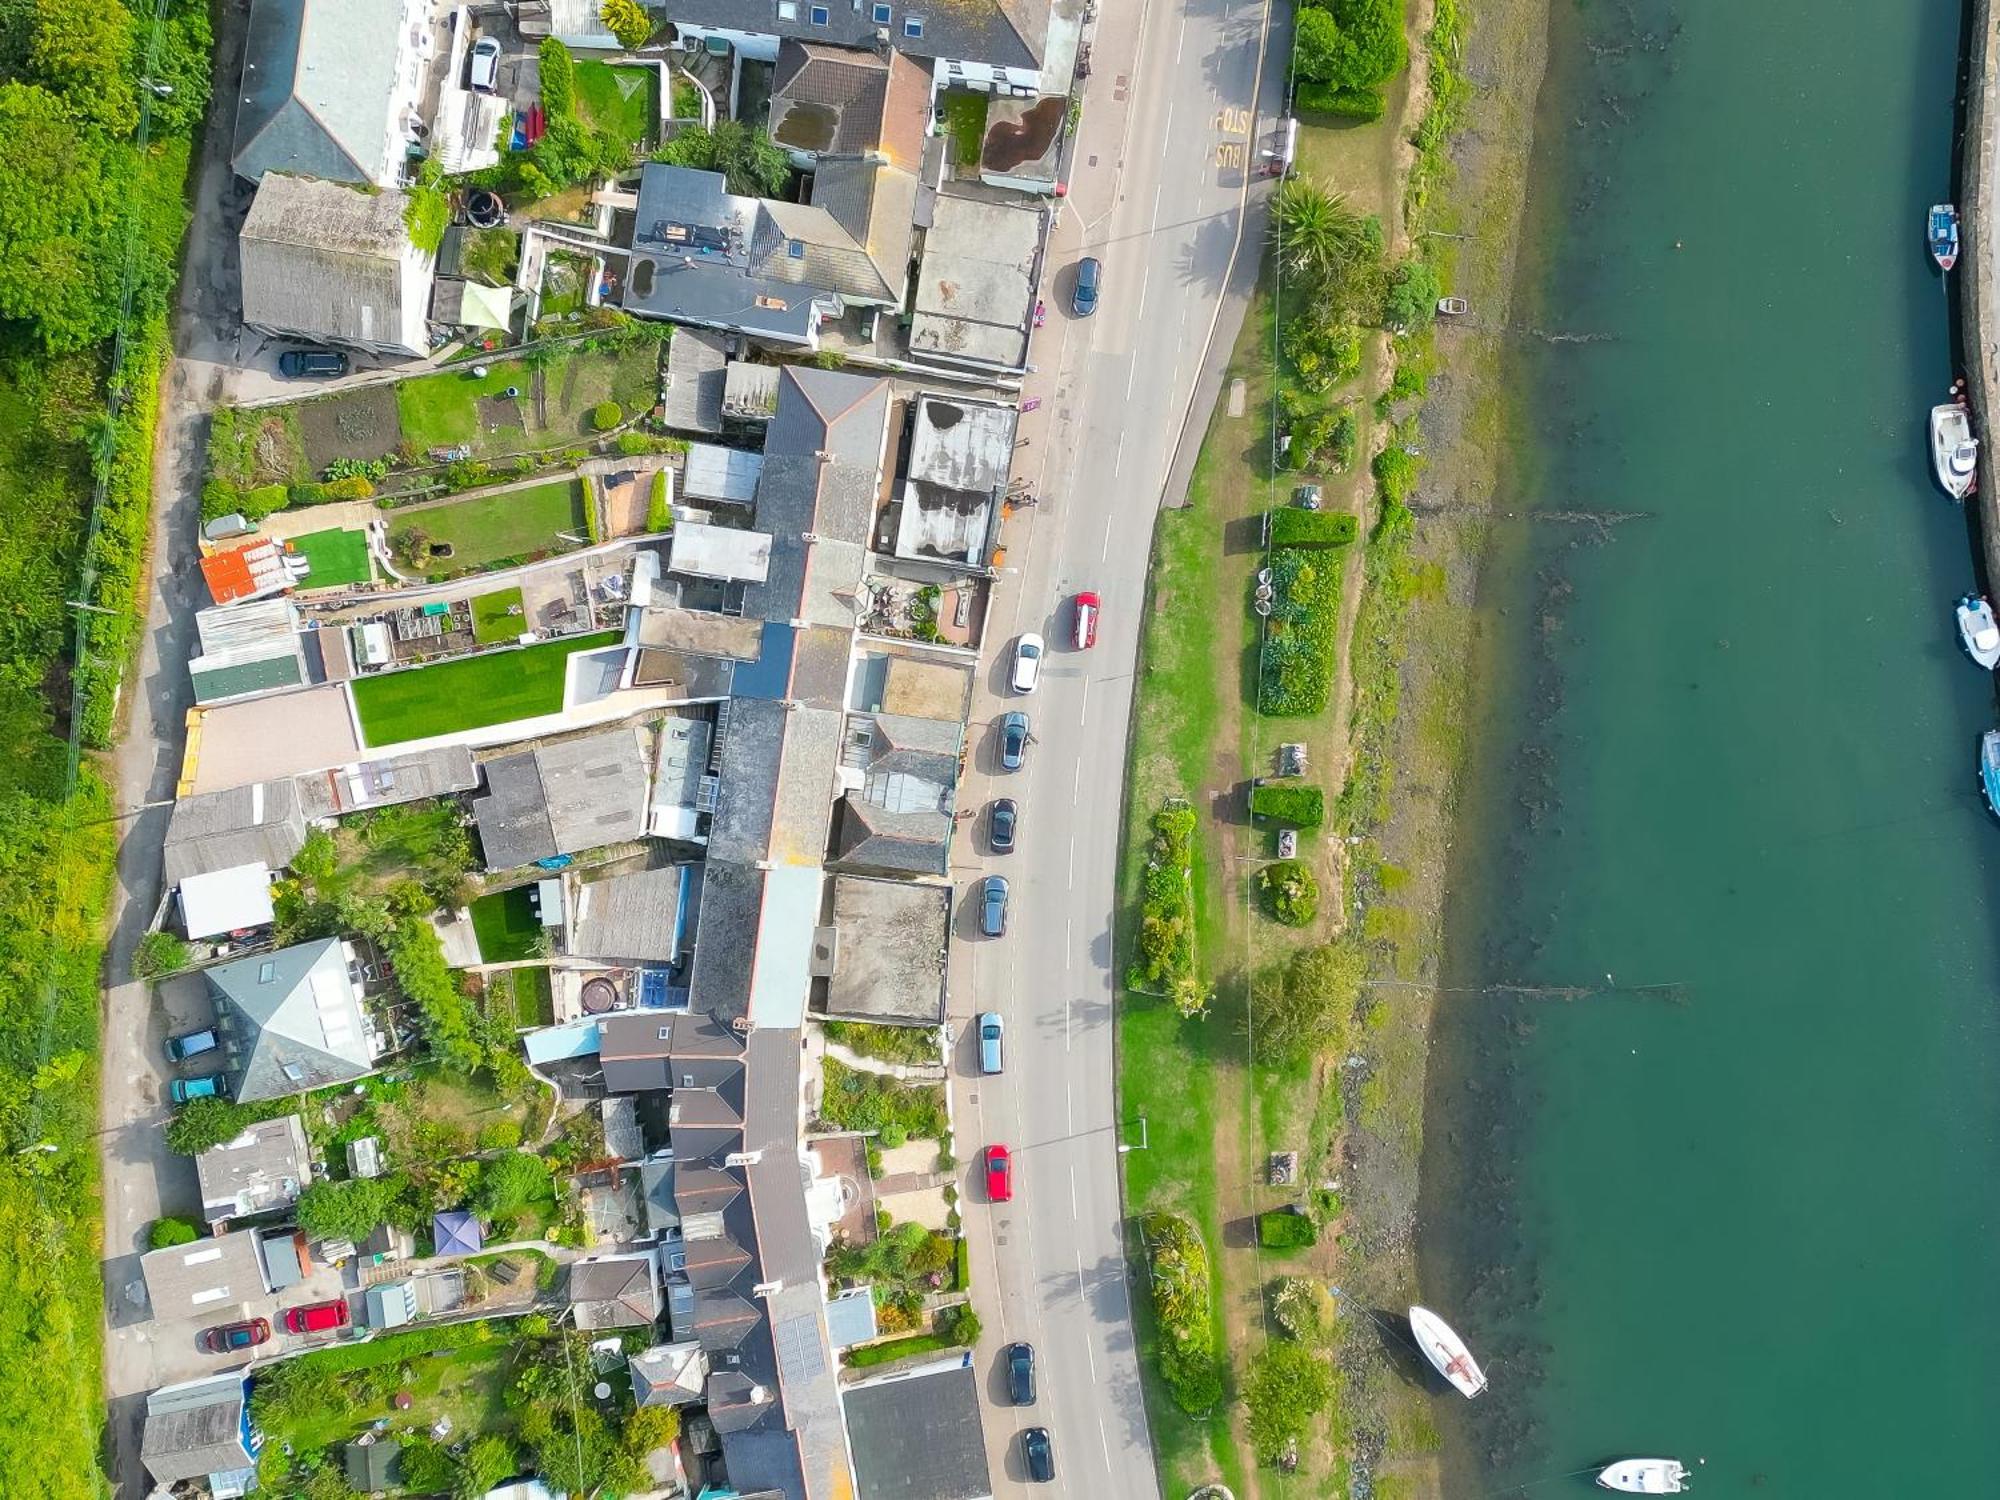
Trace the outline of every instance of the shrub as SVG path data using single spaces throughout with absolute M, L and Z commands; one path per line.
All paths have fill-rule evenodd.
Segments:
M 1413 330 L 1428 327 L 1434 319 L 1441 290 L 1435 270 L 1426 261 L 1406 259 L 1391 272 L 1384 298 L 1382 315 L 1385 325 L 1393 329 Z
M 481 1170 L 475 1202 L 480 1211 L 490 1219 L 510 1220 L 552 1192 L 549 1166 L 538 1156 L 523 1152 L 512 1152 L 484 1164 Z
M 311 1184 L 300 1195 L 296 1208 L 299 1227 L 311 1238 L 347 1239 L 359 1243 L 386 1218 L 391 1202 L 404 1185 L 401 1178 L 392 1176 L 336 1182 L 321 1181 Z
M 1258 874 L 1259 895 L 1266 913 L 1286 926 L 1305 927 L 1316 914 L 1319 900 L 1319 887 L 1310 869 L 1304 862 L 1295 859 L 1277 861 L 1264 867 Z
M 1337 1390 L 1335 1374 L 1326 1361 L 1300 1344 L 1273 1342 L 1260 1352 L 1251 1365 L 1244 1396 L 1249 1415 L 1248 1432 L 1256 1452 L 1265 1459 L 1279 1459 L 1310 1432 L 1316 1418 L 1333 1403 Z
M 329 500 L 358 500 L 370 498 L 375 494 L 375 486 L 369 478 L 360 474 L 351 474 L 330 481 L 324 485 L 325 498 Z
M 569 49 L 557 39 L 550 37 L 541 42 L 538 56 L 541 99 L 545 115 L 551 123 L 558 119 L 574 117 L 575 111 L 574 61 Z
M 1295 506 L 1278 508 L 1272 516 L 1271 543 L 1274 548 L 1327 548 L 1345 545 L 1354 541 L 1358 533 L 1358 520 L 1352 513 L 1308 510 Z
M 193 1156 L 240 1135 L 257 1117 L 254 1112 L 227 1099 L 218 1096 L 193 1099 L 179 1107 L 165 1128 L 165 1140 L 170 1149 L 178 1154 Z
M 1141 1220 L 1149 1257 L 1151 1300 L 1161 1331 L 1160 1372 L 1177 1404 L 1192 1415 L 1208 1410 L 1221 1398 L 1221 1380 L 1215 1357 L 1206 1248 L 1193 1222 L 1177 1214 L 1153 1213 Z
M 1181 799 L 1170 799 L 1153 817 L 1143 881 L 1140 926 L 1133 965 L 1126 979 L 1131 988 L 1159 985 L 1185 1016 L 1197 1015 L 1206 1007 L 1206 990 L 1200 981 L 1193 945 L 1194 923 L 1190 878 L 1196 815 L 1192 807 Z
M 947 1330 L 948 1336 L 954 1345 L 970 1347 L 976 1344 L 982 1331 L 980 1319 L 971 1305 L 967 1303 L 957 1306 L 948 1317 Z
M 635 50 L 643 45 L 651 36 L 654 28 L 651 18 L 639 0 L 603 0 L 601 16 L 606 27 L 627 51 Z
M 164 931 L 150 931 L 142 936 L 133 953 L 132 971 L 135 978 L 150 979 L 174 973 L 186 967 L 189 959 L 189 945 L 175 934 Z
M 1287 547 L 1274 553 L 1270 567 L 1274 592 L 1260 656 L 1260 711 L 1271 716 L 1311 716 L 1325 711 L 1336 666 L 1341 574 L 1337 556 Z
M 905 1085 L 883 1075 L 859 1072 L 828 1056 L 823 1063 L 824 1084 L 820 1118 L 841 1129 L 884 1132 L 893 1125 L 909 1136 L 940 1140 L 948 1129 L 942 1091 L 938 1085 Z
M 1394 505 L 1406 506 L 1415 489 L 1422 467 L 1421 459 L 1399 441 L 1392 443 L 1375 456 L 1372 468 L 1384 499 Z
M 1337 472 L 1345 472 L 1353 466 L 1358 442 L 1358 422 L 1351 407 L 1343 405 L 1338 411 L 1322 451 L 1323 461 Z
M 1283 1250 L 1305 1248 L 1317 1244 L 1318 1230 L 1308 1215 L 1290 1208 L 1267 1210 L 1258 1215 L 1258 1242 L 1263 1248 Z
M 1295 93 L 1295 106 L 1301 114 L 1317 114 L 1365 122 L 1379 120 L 1385 112 L 1386 102 L 1382 90 L 1372 88 L 1342 89 L 1324 83 L 1305 81 L 1299 84 Z
M 1281 1328 L 1293 1338 L 1308 1342 L 1321 1337 L 1332 1328 L 1335 1313 L 1334 1298 L 1324 1285 L 1312 1277 L 1293 1276 L 1280 1279 L 1276 1285 L 1273 1300 L 1274 1315 Z
M 154 1221 L 149 1232 L 150 1248 L 157 1250 L 194 1242 L 199 1236 L 196 1226 L 184 1220 L 172 1217 L 163 1217 Z
M 654 474 L 650 483 L 646 528 L 649 533 L 662 533 L 672 530 L 673 520 L 667 496 L 668 478 L 666 471 L 662 470 Z
M 608 432 L 618 427 L 623 420 L 624 414 L 618 403 L 608 400 L 596 404 L 592 411 L 591 418 L 593 429 L 600 432 Z
M 1309 391 L 1320 392 L 1353 377 L 1362 367 L 1362 344 L 1359 330 L 1332 317 L 1324 304 L 1316 304 L 1285 321 L 1281 336 L 1281 350 L 1300 382 Z
M 1320 827 L 1324 814 L 1324 795 L 1319 786 L 1285 783 L 1257 785 L 1251 792 L 1250 809 L 1253 816 L 1267 818 L 1301 829 Z
M 229 507 L 253 523 L 283 508 L 290 502 L 289 487 L 280 483 L 260 486 L 234 494 L 232 503 Z M 206 498 L 203 506 L 206 512 Z
M 1257 1051 L 1274 1062 L 1291 1062 L 1342 1051 L 1365 974 L 1365 954 L 1356 940 L 1343 940 L 1300 950 L 1262 975 L 1251 988 L 1251 1014 Z

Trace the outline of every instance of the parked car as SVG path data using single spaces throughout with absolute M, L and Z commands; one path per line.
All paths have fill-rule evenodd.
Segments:
M 220 1093 L 221 1075 L 217 1074 L 191 1078 L 173 1080 L 170 1085 L 170 1097 L 174 1103 L 185 1103 L 193 1099 L 215 1097 Z
M 1078 262 L 1072 301 L 1073 315 L 1080 318 L 1092 315 L 1097 308 L 1101 286 L 1101 263 L 1094 257 L 1086 257 Z
M 986 1189 L 989 1202 L 1002 1203 L 1011 1201 L 1012 1194 L 1011 1171 L 1011 1159 L 1008 1149 L 1003 1145 L 994 1144 L 986 1148 L 984 1166 Z
M 201 1346 L 212 1353 L 229 1353 L 261 1345 L 270 1339 L 272 1331 L 269 1321 L 263 1318 L 211 1327 L 201 1335 Z
M 1037 633 L 1029 632 L 1020 637 L 1016 644 L 1010 683 L 1012 690 L 1019 694 L 1032 694 L 1037 686 L 1041 662 L 1044 652 L 1044 641 Z
M 342 353 L 326 350 L 292 349 L 281 353 L 278 360 L 279 374 L 287 378 L 331 378 L 345 375 L 350 367 L 348 357 Z
M 978 1017 L 979 1039 L 979 1066 L 982 1074 L 997 1075 L 1003 1072 L 1002 1049 L 1004 1027 L 1001 1016 L 996 1012 L 986 1012 Z
M 1000 747 L 1002 768 L 1011 771 L 1020 769 L 1025 760 L 1025 751 L 1029 738 L 1029 720 L 1026 713 L 1018 710 L 1007 713 L 1001 721 Z
M 1032 1346 L 1025 1342 L 1018 1342 L 1008 1346 L 1006 1353 L 1008 1384 L 1011 1402 L 1017 1406 L 1033 1405 L 1036 1399 L 1035 1384 L 1035 1361 Z
M 286 1310 L 283 1320 L 288 1331 L 297 1334 L 334 1330 L 348 1325 L 350 1320 L 348 1304 L 343 1298 L 330 1301 L 304 1305 Z
M 495 38 L 487 36 L 476 41 L 470 50 L 468 85 L 474 91 L 491 93 L 496 91 L 499 62 L 502 52 L 501 43 Z
M 1051 1439 L 1047 1428 L 1036 1427 L 1028 1429 L 1022 1434 L 1022 1448 L 1029 1478 L 1036 1482 L 1052 1482 L 1055 1477 Z
M 993 853 L 1012 853 L 1015 847 L 1018 818 L 1018 807 L 1013 798 L 1000 798 L 993 802 L 989 811 L 989 844 Z
M 166 1053 L 170 1060 L 177 1062 L 186 1061 L 214 1050 L 219 1046 L 219 1039 L 213 1029 L 204 1029 L 167 1038 Z
M 980 902 L 980 930 L 983 936 L 997 938 L 1005 935 L 1009 894 L 1008 883 L 1004 876 L 993 875 L 985 878 L 981 883 Z
M 1073 648 L 1080 651 L 1090 649 L 1095 643 L 1101 607 L 1099 596 L 1095 592 L 1085 591 L 1077 594 L 1073 604 Z

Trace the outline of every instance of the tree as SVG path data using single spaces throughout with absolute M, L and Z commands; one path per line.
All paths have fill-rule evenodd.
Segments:
M 1357 942 L 1344 939 L 1298 951 L 1286 963 L 1262 974 L 1252 988 L 1251 1007 L 1255 1045 L 1260 1056 L 1272 1062 L 1298 1061 L 1338 1049 L 1365 976 L 1366 956 Z
M 621 1441 L 624 1447 L 641 1458 L 676 1441 L 680 1430 L 680 1418 L 677 1408 L 663 1406 L 637 1407 L 625 1420 Z
M 28 64 L 36 77 L 59 95 L 66 110 L 79 121 L 116 136 L 129 135 L 137 124 L 138 104 L 131 70 L 135 55 L 132 13 L 118 3 L 75 4 L 75 0 L 33 0 L 34 18 Z
M 1434 319 L 1441 288 L 1435 271 L 1428 263 L 1420 260 L 1407 260 L 1398 265 L 1392 275 L 1383 301 L 1382 318 L 1387 326 L 1399 329 L 1421 329 L 1429 326 Z
M 1299 11 L 1295 25 L 1293 68 L 1298 78 L 1318 82 L 1331 82 L 1344 43 L 1332 15 L 1323 8 L 1307 7 Z
M 1380 254 L 1380 227 L 1349 205 L 1346 196 L 1300 175 L 1286 177 L 1275 196 L 1272 232 L 1282 272 L 1305 282 L 1308 290 L 1345 292 L 1350 274 Z
M 149 1234 L 149 1247 L 156 1250 L 194 1242 L 199 1236 L 196 1226 L 184 1220 L 172 1217 L 163 1217 L 153 1222 Z
M 475 1439 L 457 1464 L 451 1487 L 454 1500 L 477 1500 L 515 1473 L 515 1455 L 512 1443 L 503 1435 L 487 1434 Z
M 654 27 L 650 17 L 638 0 L 604 0 L 600 15 L 606 27 L 627 51 L 637 50 L 651 37 Z
M 219 1095 L 193 1099 L 180 1106 L 165 1128 L 165 1139 L 170 1149 L 179 1154 L 193 1156 L 239 1136 L 254 1117 L 250 1111 Z
M 1358 91 L 1374 89 L 1402 69 L 1407 60 L 1401 0 L 1328 0 L 1328 10 L 1335 25 L 1335 41 L 1325 81 L 1341 89 Z
M 552 36 L 540 42 L 538 60 L 540 96 L 546 120 L 551 124 L 560 119 L 573 117 L 575 113 L 574 58 L 565 44 Z
M 1307 1433 L 1314 1419 L 1332 1403 L 1337 1389 L 1333 1371 L 1320 1356 L 1298 1343 L 1271 1343 L 1252 1362 L 1244 1396 L 1249 1415 L 1248 1432 L 1256 1453 L 1268 1459 L 1278 1458 Z
M 687 126 L 652 154 L 654 161 L 723 173 L 730 192 L 745 196 L 770 197 L 780 195 L 790 179 L 792 168 L 789 155 L 764 132 L 734 120 L 719 120 L 713 128 Z
M 147 75 L 168 90 L 164 94 L 156 91 L 151 106 L 155 131 L 186 132 L 201 123 L 210 97 L 210 58 L 212 35 L 206 0 L 174 0 L 161 26 Z
M 135 948 L 132 960 L 132 972 L 136 978 L 151 979 L 174 973 L 186 967 L 189 959 L 189 945 L 175 934 L 164 931 L 150 931 L 142 936 Z
M 510 1220 L 550 1193 L 550 1172 L 547 1164 L 538 1156 L 525 1152 L 513 1152 L 486 1163 L 482 1169 L 475 1201 L 482 1214 L 497 1220 Z
M 343 1239 L 359 1243 L 383 1222 L 390 1204 L 402 1185 L 400 1178 L 384 1177 L 335 1182 L 315 1182 L 304 1190 L 297 1203 L 297 1218 L 301 1229 L 312 1239 Z

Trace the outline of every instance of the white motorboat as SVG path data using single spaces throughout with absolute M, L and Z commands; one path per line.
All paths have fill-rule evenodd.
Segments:
M 1599 1472 L 1596 1481 L 1600 1487 L 1614 1491 L 1643 1494 L 1678 1494 L 1686 1488 L 1687 1470 L 1679 1461 L 1665 1458 L 1628 1458 L 1613 1463 Z
M 1435 1313 L 1420 1306 L 1411 1306 L 1408 1312 L 1412 1333 L 1419 1347 L 1432 1365 L 1466 1398 L 1475 1397 L 1487 1388 L 1487 1379 L 1462 1339 Z
M 1954 499 L 1963 500 L 1976 487 L 1978 440 L 1972 434 L 1969 411 L 1961 402 L 1949 402 L 1934 406 L 1929 416 L 1934 467 L 1939 483 Z
M 1956 619 L 1963 649 L 1978 665 L 1989 670 L 2000 664 L 2000 624 L 1996 624 L 1994 609 L 1986 597 L 1969 594 L 1960 599 L 1955 608 Z

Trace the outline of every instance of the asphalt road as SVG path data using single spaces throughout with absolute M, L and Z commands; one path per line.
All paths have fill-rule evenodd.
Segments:
M 1266 3 L 1153 0 L 1142 11 L 1106 16 L 1098 28 L 1081 144 L 1063 229 L 1052 244 L 1053 294 L 1027 397 L 1042 396 L 1050 418 L 1016 459 L 1041 501 L 1009 522 L 1007 572 L 996 598 L 972 729 L 974 752 L 963 805 L 983 806 L 958 870 L 962 892 L 951 1012 L 965 1034 L 957 1051 L 957 1139 L 966 1174 L 989 1454 L 997 1493 L 1029 1493 L 1017 1434 L 1033 1424 L 1051 1428 L 1062 1492 L 1107 1497 L 1159 1495 L 1141 1394 L 1123 1249 L 1118 1149 L 1139 1142 L 1139 1122 L 1114 1120 L 1114 892 L 1126 740 L 1151 533 L 1162 502 L 1177 502 L 1255 274 L 1263 192 L 1253 173 L 1282 95 Z M 976 876 L 1004 872 L 1013 886 L 1009 934 L 998 941 L 977 938 Z M 1039 1401 L 1028 1411 L 1007 1406 L 1002 1349 L 1023 1338 L 1038 1352 Z M 1050 643 L 1041 683 L 1031 698 L 1005 692 L 1012 641 L 1030 629 Z M 978 1080 L 969 1016 L 992 1008 L 1007 1025 L 1005 1076 Z M 1029 711 L 1034 742 L 1021 772 L 1000 771 L 993 725 L 1012 707 Z M 983 803 L 1003 794 L 1021 803 L 1018 853 L 988 855 Z M 1087 320 L 1067 315 L 1076 256 L 1096 255 L 1105 267 L 1100 309 Z M 1014 1201 L 987 1204 L 979 1152 L 997 1140 L 1014 1153 Z M 1073 595 L 1081 589 L 1100 594 L 1104 615 L 1094 650 L 1072 650 Z M 1174 608 L 1233 607 L 1229 602 L 1181 599 Z

